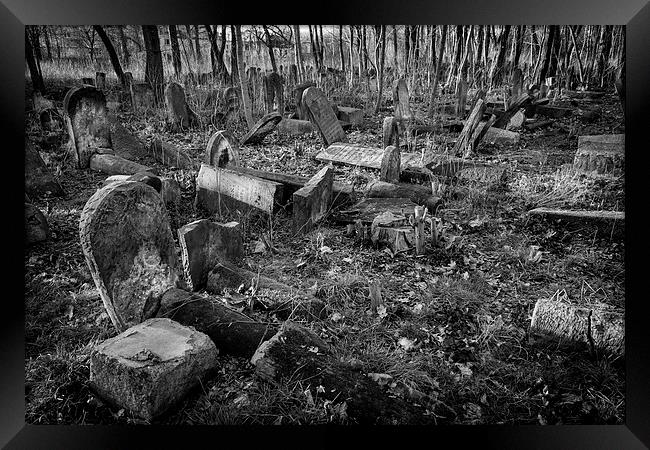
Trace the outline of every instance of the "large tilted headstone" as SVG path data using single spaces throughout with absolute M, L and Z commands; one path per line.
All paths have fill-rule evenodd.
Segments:
M 70 139 L 70 144 L 75 162 L 78 168 L 85 168 L 89 166 L 91 156 L 96 153 L 98 148 L 112 148 L 109 122 L 105 96 L 102 92 L 91 86 L 74 87 L 68 91 L 64 99 L 64 116 Z
M 206 219 L 202 219 L 190 223 L 178 229 L 178 234 L 181 251 L 181 258 L 186 281 L 190 289 L 195 291 L 204 287 L 209 273 L 218 263 L 226 261 L 239 261 L 243 255 L 243 242 L 241 228 L 238 222 L 218 223 Z
M 83 252 L 93 279 L 109 316 L 117 330 L 121 331 L 154 316 L 158 310 L 163 293 L 177 284 L 178 276 L 176 271 L 178 265 L 173 236 L 170 228 L 168 214 L 162 199 L 155 189 L 143 183 L 131 181 L 123 181 L 110 184 L 96 191 L 86 204 L 80 217 L 80 235 Z
M 206 147 L 205 163 L 216 167 L 239 166 L 239 144 L 236 138 L 229 132 L 225 130 L 221 130 L 214 133 L 209 140 Z
M 578 136 L 578 149 L 574 161 L 574 167 L 581 171 L 602 174 L 620 175 L 624 173 L 625 151 L 625 134 L 613 134 L 606 135 Z
M 253 144 L 257 144 L 262 142 L 264 138 L 274 130 L 282 119 L 282 115 L 277 112 L 272 112 L 267 114 L 257 121 L 253 126 L 244 136 L 241 140 L 241 145 Z
M 39 153 L 30 141 L 26 139 L 25 142 L 25 192 L 29 195 L 40 195 L 47 194 L 55 196 L 63 196 L 64 192 L 60 184 L 48 169 Z
M 309 112 L 310 120 L 316 125 L 323 140 L 326 145 L 330 145 L 336 142 L 340 142 L 347 143 L 348 139 L 342 127 L 333 111 L 331 106 L 324 94 L 316 87 L 309 87 L 303 92 L 302 102 Z
M 101 343 L 92 352 L 90 360 L 90 386 L 110 402 L 128 410 L 149 421 L 160 415 L 186 396 L 189 390 L 194 387 L 218 365 L 218 351 L 213 341 L 205 334 L 198 331 L 192 327 L 184 326 L 168 318 L 153 318 L 127 329 L 120 334 Z
M 334 168 L 327 166 L 320 170 L 300 189 L 293 194 L 293 219 L 294 231 L 305 233 L 311 230 L 317 222 L 328 212 L 332 198 Z
M 197 116 L 191 109 L 187 103 L 185 93 L 182 86 L 178 83 L 172 82 L 167 85 L 164 93 L 168 119 L 174 129 L 184 129 L 193 126 L 197 121 Z
M 202 164 L 196 179 L 196 196 L 195 203 L 197 207 L 201 207 L 209 212 L 222 214 L 235 211 L 246 212 L 253 210 L 258 210 L 270 215 L 280 205 L 282 197 L 282 184 L 243 174 L 227 169 Z

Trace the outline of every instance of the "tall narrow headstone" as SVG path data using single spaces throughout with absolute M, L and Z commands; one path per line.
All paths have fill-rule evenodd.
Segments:
M 302 101 L 309 112 L 310 120 L 316 125 L 325 144 L 329 145 L 335 142 L 348 142 L 347 136 L 333 111 L 331 106 L 324 94 L 316 87 L 309 87 L 304 91 Z
M 409 93 L 405 78 L 401 78 L 395 82 L 393 88 L 394 117 L 398 119 L 411 119 L 412 115 L 409 102 Z

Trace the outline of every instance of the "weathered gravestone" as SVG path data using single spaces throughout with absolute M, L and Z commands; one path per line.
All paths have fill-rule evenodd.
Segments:
M 338 106 L 337 111 L 337 116 L 339 120 L 349 123 L 352 126 L 358 126 L 362 125 L 364 116 L 364 110 L 362 109 L 355 108 L 343 106 Z
M 147 153 L 144 144 L 130 131 L 123 125 L 119 121 L 115 115 L 109 115 L 110 132 L 111 138 L 112 148 L 115 154 L 127 159 L 133 160 L 144 157 Z
M 284 111 L 284 101 L 283 84 L 284 82 L 281 76 L 275 72 L 273 72 L 268 75 L 264 76 L 263 80 L 264 84 L 265 104 L 267 113 L 275 110 L 274 105 L 277 104 L 277 110 L 281 115 Z
M 101 72 L 97 71 L 95 77 L 95 85 L 98 89 L 102 90 L 106 90 L 106 74 L 103 72 Z
M 296 106 L 296 113 L 297 119 L 302 120 L 309 120 L 308 112 L 303 102 L 303 94 L 306 89 L 310 87 L 315 87 L 316 85 L 313 81 L 308 81 L 299 84 L 295 86 L 293 90 L 293 94 L 294 102 Z
M 80 225 L 80 234 L 82 249 L 93 279 L 109 316 L 115 327 L 120 332 L 155 315 L 159 308 L 161 298 L 165 291 L 177 285 L 177 257 L 167 212 L 161 196 L 151 187 L 143 183 L 131 181 L 123 181 L 110 184 L 96 191 L 86 204 L 81 214 Z
M 382 127 L 383 137 L 382 141 L 383 143 L 383 147 L 385 148 L 392 145 L 399 148 L 399 129 L 397 124 L 397 120 L 393 117 L 384 118 Z
M 25 233 L 24 240 L 26 245 L 30 245 L 47 240 L 49 236 L 49 228 L 47 220 L 41 211 L 37 207 L 30 203 L 25 203 L 24 219 L 25 227 Z
M 282 201 L 282 184 L 235 172 L 227 169 L 202 164 L 196 179 L 196 194 L 195 203 L 197 207 L 201 207 L 211 213 L 224 213 L 230 210 L 238 210 L 242 212 L 253 210 L 258 210 L 270 215 Z
M 399 183 L 401 167 L 401 160 L 399 148 L 394 146 L 387 146 L 384 151 L 381 163 L 380 172 L 380 180 L 391 183 Z
M 332 197 L 334 169 L 330 166 L 326 166 L 320 170 L 300 189 L 293 194 L 293 219 L 294 231 L 305 233 L 311 230 L 316 222 L 322 218 L 328 211 Z
M 243 254 L 243 243 L 241 227 L 236 221 L 223 224 L 210 221 L 206 219 L 202 219 L 190 223 L 178 229 L 178 234 L 181 253 L 181 258 L 186 281 L 190 289 L 196 291 L 204 287 L 209 273 L 218 263 L 226 261 L 237 261 L 241 259 Z
M 148 83 L 131 83 L 130 86 L 131 99 L 133 110 L 137 112 L 142 112 L 154 108 L 155 104 L 155 98 L 154 91 Z
M 39 153 L 29 140 L 25 138 L 25 192 L 29 195 L 40 195 L 48 193 L 55 196 L 63 196 L 64 192 L 61 186 L 48 169 Z
M 578 136 L 578 149 L 575 156 L 573 166 L 580 171 L 602 174 L 619 175 L 624 174 L 625 152 L 625 134 L 613 134 L 611 135 Z
M 511 94 L 510 98 L 509 103 L 510 104 L 514 102 L 521 96 L 523 88 L 523 71 L 519 68 L 515 68 L 512 75 L 512 85 Z
M 303 120 L 283 118 L 278 125 L 278 133 L 282 134 L 293 135 L 300 135 L 310 133 L 315 131 L 314 125 L 308 120 Z
M 149 172 L 153 170 L 152 168 L 130 160 L 121 157 L 111 153 L 107 153 L 105 154 L 96 154 L 91 157 L 89 165 L 90 169 L 103 172 L 109 175 L 115 175 L 124 174 L 131 175 L 140 172 Z
M 239 166 L 239 145 L 237 139 L 229 132 L 225 130 L 221 130 L 214 133 L 209 140 L 206 147 L 205 163 L 217 167 Z
M 198 118 L 187 103 L 185 93 L 181 85 L 175 82 L 171 82 L 167 86 L 164 93 L 165 97 L 165 102 L 169 121 L 173 129 L 179 130 L 190 127 L 196 124 L 198 120 Z
M 325 144 L 329 145 L 335 142 L 348 142 L 348 139 L 336 116 L 332 110 L 332 108 L 324 94 L 316 87 L 309 87 L 304 91 L 302 101 L 309 112 L 310 119 L 316 126 Z
M 74 87 L 68 91 L 64 99 L 64 116 L 70 139 L 70 146 L 72 150 L 73 156 L 78 168 L 88 168 L 91 156 L 96 153 L 98 148 L 111 148 L 112 144 L 105 96 L 102 92 L 91 86 Z
M 282 115 L 277 112 L 272 112 L 267 114 L 257 121 L 253 126 L 244 136 L 241 141 L 241 145 L 252 144 L 257 144 L 262 142 L 264 138 L 274 130 L 282 119 Z
M 190 389 L 199 384 L 202 378 L 218 365 L 218 351 L 213 341 L 205 334 L 166 318 L 152 318 L 130 328 L 120 334 L 101 343 L 93 350 L 90 360 L 90 384 L 92 388 L 111 403 L 127 409 L 147 420 L 153 419 L 184 398 Z

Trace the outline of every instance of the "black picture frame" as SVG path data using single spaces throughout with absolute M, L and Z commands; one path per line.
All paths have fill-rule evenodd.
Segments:
M 450 2 L 357 0 L 333 3 L 273 2 L 258 4 L 200 0 L 114 1 L 84 0 L 2 0 L 0 7 L 0 60 L 3 66 L 0 87 L 5 165 L 6 203 L 17 209 L 8 216 L 19 216 L 22 198 L 14 186 L 23 186 L 17 169 L 12 170 L 14 158 L 21 164 L 24 127 L 24 25 L 211 23 L 299 23 L 496 24 L 602 24 L 626 25 L 626 211 L 625 263 L 626 291 L 626 425 L 542 426 L 447 426 L 426 428 L 296 427 L 267 427 L 57 426 L 26 425 L 24 418 L 24 306 L 12 289 L 5 292 L 0 330 L 0 444 L 12 448 L 97 448 L 174 447 L 205 439 L 210 446 L 233 445 L 262 448 L 295 446 L 316 448 L 346 445 L 352 436 L 372 443 L 364 445 L 397 446 L 417 438 L 420 445 L 442 447 L 470 445 L 475 448 L 564 449 L 633 449 L 650 447 L 650 346 L 643 281 L 645 250 L 641 243 L 647 242 L 642 226 L 643 198 L 647 188 L 641 172 L 648 166 L 641 161 L 647 146 L 648 108 L 650 77 L 650 5 L 644 0 L 545 0 L 508 0 L 504 2 L 461 0 Z M 11 253 L 5 286 L 15 285 L 22 271 L 20 264 L 14 262 Z

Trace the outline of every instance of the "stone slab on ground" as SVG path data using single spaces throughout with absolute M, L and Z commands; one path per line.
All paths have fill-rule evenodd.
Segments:
M 211 213 L 220 212 L 225 212 L 229 210 L 239 210 L 243 212 L 257 210 L 270 215 L 277 207 L 281 206 L 282 192 L 282 184 L 243 174 L 229 169 L 213 167 L 202 163 L 196 181 L 196 195 L 195 204 Z
M 208 273 L 219 263 L 225 261 L 239 261 L 243 255 L 243 241 L 240 223 L 230 222 L 225 224 L 213 222 L 207 219 L 200 219 L 185 225 L 177 230 L 181 252 L 181 258 L 186 281 L 191 289 L 195 291 L 205 286 Z
M 613 222 L 617 221 L 622 222 L 625 220 L 625 213 L 618 211 L 601 211 L 579 210 L 565 210 L 539 207 L 529 211 L 528 214 L 534 216 L 544 216 L 553 219 L 559 219 L 586 222 L 598 221 Z
M 574 167 L 581 171 L 602 174 L 619 175 L 624 173 L 625 153 L 625 134 L 613 134 L 609 135 L 600 135 L 578 136 L 578 147 L 574 161 Z
M 283 118 L 278 125 L 278 133 L 292 136 L 299 135 L 307 134 L 316 131 L 316 129 L 310 121 L 306 120 Z
M 365 198 L 345 210 L 340 211 L 333 217 L 337 220 L 342 222 L 353 223 L 359 220 L 364 223 L 371 224 L 377 215 L 386 212 L 390 212 L 396 215 L 403 215 L 407 217 L 414 215 L 414 208 L 418 205 L 409 198 Z
M 207 335 L 166 318 L 153 318 L 127 329 L 120 334 L 101 343 L 94 350 L 90 359 L 90 384 L 102 397 L 114 404 L 127 409 L 147 420 L 151 420 L 162 414 L 179 401 L 208 374 L 218 365 L 218 351 L 215 345 Z
M 520 139 L 520 134 L 517 132 L 510 131 L 500 128 L 490 127 L 487 131 L 483 138 L 483 141 L 492 144 L 513 145 L 518 143 Z
M 352 144 L 336 143 L 331 145 L 316 155 L 315 159 L 325 162 L 330 162 L 354 166 L 358 166 L 376 169 L 381 169 L 381 165 L 384 154 L 384 149 L 367 147 L 359 144 Z M 400 154 L 401 164 L 401 170 L 405 171 L 413 167 L 421 167 L 420 161 L 421 155 L 414 153 L 409 153 L 405 152 Z
M 176 286 L 178 279 L 176 250 L 166 208 L 162 199 L 155 189 L 143 183 L 132 181 L 117 181 L 97 190 L 90 198 L 82 211 L 80 221 L 80 238 L 85 259 L 108 314 L 116 329 L 120 331 L 154 316 L 160 305 L 160 300 L 165 291 Z

